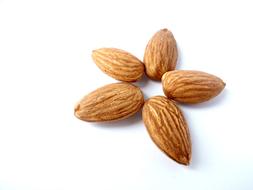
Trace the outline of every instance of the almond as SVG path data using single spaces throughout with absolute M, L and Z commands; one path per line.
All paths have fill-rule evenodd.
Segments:
M 176 42 L 172 33 L 172 32 L 167 29 L 163 29 L 159 31 L 150 39 L 150 40 L 147 45 L 146 48 L 144 56 L 144 61 L 146 72 L 146 73 L 151 79 L 156 80 L 161 80 L 161 78 L 164 73 L 175 69 L 178 55 L 177 47 Z
M 116 83 L 107 85 L 97 89 L 86 96 L 76 105 L 75 110 L 75 116 L 80 119 L 86 121 L 95 122 L 117 120 L 127 118 L 131 116 L 140 110 L 144 102 L 144 98 L 140 88 L 128 83 L 120 82 L 122 83 Z
M 144 123 L 150 136 L 153 141 L 164 153 L 177 162 L 181 164 L 189 165 L 191 157 L 191 143 L 190 139 L 189 130 L 183 115 L 178 106 L 174 102 L 173 100 L 170 100 L 165 97 L 161 96 L 155 96 L 146 101 L 143 108 L 142 115 Z
M 175 71 L 171 71 L 164 74 L 162 78 L 163 91 L 167 97 L 183 103 L 199 103 L 207 101 L 212 98 L 216 96 L 224 89 L 225 85 L 225 83 L 219 78 L 213 75 L 203 72 L 199 71 L 181 70 L 177 70 Z
M 117 80 L 128 82 L 132 82 L 136 81 L 141 78 L 144 73 L 144 65 L 139 59 L 127 52 L 119 49 L 113 48 L 100 48 L 102 49 L 93 50 L 92 55 L 92 57 L 97 66 L 105 73 L 113 78 Z

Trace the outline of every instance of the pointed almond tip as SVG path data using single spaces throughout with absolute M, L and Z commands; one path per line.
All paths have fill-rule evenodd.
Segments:
M 92 54 L 95 54 L 97 51 L 97 49 L 93 50 L 92 49 Z
M 191 159 L 191 155 L 190 154 L 186 154 L 188 155 L 185 155 L 179 158 L 178 163 L 183 164 L 181 165 L 189 166 L 190 164 Z
M 184 161 L 183 165 L 188 166 L 190 165 L 190 161 L 189 160 L 185 162 Z
M 79 110 L 80 108 L 80 104 L 77 104 L 74 109 L 75 111 L 75 112 Z
M 103 51 L 107 49 L 110 49 L 108 48 L 96 48 L 98 49 L 94 49 L 93 48 L 92 53 L 98 53 Z
M 190 160 L 186 158 L 179 163 L 186 166 L 188 166 L 190 165 Z
M 189 166 L 190 164 L 191 159 L 189 155 L 185 156 L 182 155 L 182 156 L 176 158 L 174 157 L 175 158 L 172 157 L 167 154 L 170 158 L 171 158 L 176 162 L 179 164 L 186 166 Z
M 167 34 L 170 35 L 172 35 L 172 33 L 169 29 L 165 28 L 164 28 L 159 31 Z
M 75 106 L 74 111 L 74 115 L 78 118 L 80 118 L 80 115 L 78 113 L 80 109 L 80 104 L 79 103 Z
M 162 28 L 164 29 L 161 29 L 161 31 L 166 32 L 170 31 L 166 28 Z

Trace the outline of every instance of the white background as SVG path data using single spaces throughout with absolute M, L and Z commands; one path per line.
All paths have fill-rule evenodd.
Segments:
M 252 102 L 253 27 L 252 23 L 253 14 L 251 1 L 202 1 L 164 1 L 160 0 L 150 1 L 140 1 L 132 0 L 124 1 L 108 0 L 104 1 L 62 0 L 0 0 L 0 190 L 7 190 L 126 190 L 130 189 L 157 190 L 181 190 L 185 189 L 204 190 L 253 190 L 253 147 Z M 173 32 L 178 44 L 180 55 L 177 69 L 192 69 L 205 71 L 221 77 L 226 83 L 226 89 L 216 98 L 206 103 L 190 106 L 181 106 L 189 125 L 192 139 L 193 152 L 191 165 L 187 167 L 176 163 L 164 155 L 151 141 L 141 119 L 141 114 L 123 121 L 110 124 L 92 124 L 80 121 L 73 116 L 74 104 L 83 96 L 96 88 L 116 81 L 103 73 L 96 67 L 91 58 L 91 50 L 102 47 L 114 47 L 126 50 L 142 59 L 145 46 L 152 35 L 161 28 L 168 28 Z M 163 95 L 161 84 L 144 78 L 138 85 L 142 87 L 146 98 L 155 95 Z

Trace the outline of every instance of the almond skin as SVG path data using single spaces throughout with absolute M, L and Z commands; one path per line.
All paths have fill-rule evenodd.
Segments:
M 203 72 L 199 71 L 183 70 L 178 70 L 174 71 L 171 71 L 164 74 L 162 78 L 163 91 L 167 97 L 179 102 L 184 103 L 199 103 L 207 101 L 216 96 L 224 89 L 225 83 L 219 78 L 213 75 Z
M 144 57 L 144 62 L 147 76 L 154 80 L 161 80 L 161 78 L 164 73 L 175 69 L 178 56 L 176 41 L 173 36 L 172 32 L 167 29 L 163 29 L 159 31 L 151 38 L 146 47 Z
M 168 156 L 177 162 L 184 165 L 189 165 L 191 158 L 191 143 L 188 126 L 187 125 L 183 115 L 181 111 L 174 101 L 162 96 L 155 96 L 146 101 L 143 108 L 142 115 L 144 123 L 151 138 L 156 145 Z
M 102 49 L 93 50 L 92 55 L 92 57 L 97 66 L 105 73 L 113 78 L 117 80 L 128 82 L 132 82 L 136 81 L 140 79 L 144 73 L 144 65 L 139 59 L 127 52 L 119 49 L 113 48 L 100 48 Z
M 140 110 L 144 102 L 144 98 L 140 88 L 128 83 L 120 82 L 122 83 L 116 83 L 107 85 L 100 88 L 90 93 L 86 96 L 76 105 L 74 113 L 76 117 L 82 120 L 92 122 L 99 122 L 106 121 L 119 120 L 127 118 L 133 115 Z

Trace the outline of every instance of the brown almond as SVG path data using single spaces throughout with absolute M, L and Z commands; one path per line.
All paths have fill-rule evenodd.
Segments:
M 175 69 L 178 56 L 176 41 L 173 36 L 172 32 L 167 29 L 162 29 L 157 32 L 150 40 L 147 45 L 145 50 L 144 59 L 145 69 L 147 76 L 154 80 L 161 80 L 161 78 L 164 73 Z
M 163 91 L 167 97 L 183 103 L 199 103 L 207 101 L 216 96 L 224 89 L 225 85 L 225 83 L 219 78 L 213 75 L 203 72 L 199 71 L 181 70 L 178 70 L 174 71 L 170 71 L 164 74 L 162 78 Z
M 131 54 L 125 51 L 119 49 L 113 48 L 100 48 L 102 49 L 93 50 L 92 55 L 92 57 L 97 66 L 105 73 L 113 78 L 117 80 L 128 82 L 132 82 L 136 81 L 141 78 L 144 72 L 144 64 L 137 58 Z
M 147 100 L 144 105 L 142 113 L 143 120 L 150 136 L 154 143 L 168 156 L 180 164 L 189 165 L 191 158 L 191 143 L 190 139 L 189 130 L 183 115 L 181 111 L 174 101 L 162 96 L 156 96 Z
M 127 118 L 133 115 L 140 110 L 144 102 L 144 98 L 140 88 L 128 83 L 123 82 L 117 83 L 107 85 L 97 89 L 86 96 L 76 105 L 75 110 L 75 116 L 80 119 L 86 121 L 95 122 L 106 121 L 119 120 Z

